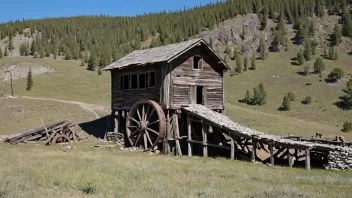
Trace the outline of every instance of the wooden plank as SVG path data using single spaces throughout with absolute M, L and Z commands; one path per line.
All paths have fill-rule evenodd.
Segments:
M 305 159 L 306 157 L 305 162 L 305 166 L 306 170 L 310 170 L 311 169 L 310 162 L 310 150 L 311 149 L 307 148 L 305 150 Z
M 234 160 L 235 156 L 235 142 L 233 138 L 231 136 L 231 152 L 230 159 L 233 160 Z
M 256 156 L 256 141 L 254 140 L 252 140 L 252 159 L 251 157 L 252 162 L 255 162 Z
M 180 137 L 179 130 L 179 125 L 178 114 L 175 113 L 173 116 L 173 124 L 174 134 L 176 149 L 176 155 L 178 156 L 182 156 L 182 152 L 181 147 L 179 141 L 179 135 Z
M 231 150 L 231 147 L 223 146 L 224 145 L 219 145 L 208 143 L 204 143 L 203 141 L 193 140 L 188 140 L 189 143 L 194 143 L 208 146 L 209 147 L 214 147 L 226 149 Z
M 267 145 L 269 146 L 270 156 L 270 164 L 273 165 L 274 165 L 274 156 L 273 145 L 271 144 Z
M 191 131 L 191 125 L 190 116 L 191 115 L 187 114 L 187 124 L 188 140 L 188 156 L 190 157 L 192 156 L 192 152 L 191 141 L 192 141 L 191 136 L 192 132 Z
M 207 140 L 207 132 L 206 125 L 204 124 L 202 124 L 202 128 L 203 144 L 203 155 L 204 157 L 208 157 L 208 153 Z

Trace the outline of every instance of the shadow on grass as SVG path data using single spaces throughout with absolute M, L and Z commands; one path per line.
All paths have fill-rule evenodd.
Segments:
M 352 105 L 350 101 L 349 103 L 349 99 L 348 96 L 342 96 L 338 98 L 342 101 L 336 102 L 334 103 L 337 107 L 343 110 L 352 110 Z
M 292 65 L 296 66 L 300 66 L 301 65 L 297 62 L 292 61 L 291 64 Z
M 87 122 L 78 124 L 81 128 L 83 130 L 87 133 L 97 138 L 104 138 L 104 137 L 106 130 L 110 117 L 108 114 L 107 116 L 94 120 Z

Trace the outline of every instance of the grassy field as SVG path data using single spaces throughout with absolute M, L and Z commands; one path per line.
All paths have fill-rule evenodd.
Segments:
M 144 153 L 134 153 L 127 151 L 121 151 L 117 148 L 95 149 L 91 143 L 81 143 L 75 145 L 78 149 L 72 150 L 61 147 L 45 147 L 37 144 L 17 145 L 0 144 L 0 155 L 4 160 L 0 160 L 0 197 L 81 197 L 85 196 L 92 197 L 350 197 L 352 182 L 352 172 L 333 172 L 321 170 L 314 170 L 309 172 L 303 169 L 293 169 L 281 167 L 271 167 L 258 164 L 222 159 L 200 158 L 178 158 L 166 156 L 150 156 Z
M 0 135 L 4 135 L 27 130 L 29 129 L 41 127 L 41 119 L 47 124 L 59 121 L 60 120 L 69 120 L 78 123 L 89 121 L 95 119 L 94 115 L 90 112 L 84 110 L 77 105 L 58 103 L 60 102 L 45 101 L 41 101 L 25 99 L 18 98 L 18 99 L 0 99 Z
M 335 67 L 342 67 L 345 73 L 345 75 L 340 84 L 330 84 L 320 80 L 318 74 L 311 74 L 307 76 L 300 75 L 306 65 L 310 66 L 312 73 L 314 63 L 318 55 L 313 57 L 311 61 L 307 62 L 301 66 L 291 64 L 292 60 L 296 55 L 298 51 L 298 47 L 290 44 L 288 52 L 276 53 L 269 53 L 268 59 L 264 61 L 257 60 L 257 70 L 253 71 L 250 70 L 241 74 L 231 77 L 228 74 L 225 79 L 226 101 L 227 112 L 233 120 L 271 133 L 282 134 L 300 134 L 306 136 L 315 135 L 315 132 L 320 132 L 327 136 L 342 135 L 352 140 L 351 134 L 341 132 L 342 126 L 345 121 L 352 121 L 352 112 L 342 110 L 333 104 L 340 101 L 339 97 L 345 95 L 342 89 L 346 88 L 346 82 L 351 78 L 352 68 L 350 65 L 352 58 L 347 54 L 340 52 L 338 61 L 324 60 L 326 68 L 323 74 L 323 79 L 327 78 L 328 73 Z M 263 83 L 267 93 L 267 104 L 263 106 L 252 106 L 238 102 L 245 97 L 247 88 L 253 95 L 253 88 L 261 83 Z M 291 90 L 296 96 L 296 101 L 291 103 L 291 111 L 285 112 L 278 110 L 282 103 L 283 97 Z M 301 104 L 306 96 L 311 96 L 313 101 L 310 105 Z M 320 49 L 317 54 L 323 54 Z
M 101 76 L 97 75 L 97 72 L 86 70 L 86 67 L 79 66 L 81 61 L 69 60 L 71 61 L 63 60 L 60 56 L 56 61 L 52 58 L 35 59 L 31 57 L 7 57 L 0 60 L 0 67 L 5 65 L 14 65 L 20 63 L 33 63 L 48 67 L 55 68 L 57 72 L 33 77 L 34 83 L 33 89 L 30 91 L 26 91 L 26 79 L 21 79 L 14 82 L 14 89 L 15 95 L 48 98 L 52 98 L 66 100 L 70 100 L 95 104 L 103 105 L 106 109 L 110 109 L 110 102 L 111 98 L 110 87 L 110 73 L 104 71 Z M 0 90 L 5 94 L 10 94 L 10 82 L 0 82 Z

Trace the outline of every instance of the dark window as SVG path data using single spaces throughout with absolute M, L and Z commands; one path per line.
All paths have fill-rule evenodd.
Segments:
M 139 74 L 139 88 L 142 89 L 146 88 L 146 75 L 144 72 L 143 74 Z
M 196 94 L 197 98 L 197 104 L 203 104 L 203 86 L 197 86 L 196 88 L 197 94 L 196 92 L 197 96 Z
M 123 85 L 123 76 L 120 76 L 120 90 L 123 90 L 124 86 Z
M 154 87 L 156 84 L 156 73 L 154 72 L 150 72 L 149 75 L 149 87 Z
M 124 75 L 123 78 L 123 87 L 125 90 L 129 89 L 129 77 L 131 76 L 127 75 Z
M 194 56 L 193 61 L 193 69 L 202 69 L 202 57 L 200 56 Z
M 132 75 L 131 76 L 131 89 L 137 89 L 138 87 L 138 75 L 136 74 Z

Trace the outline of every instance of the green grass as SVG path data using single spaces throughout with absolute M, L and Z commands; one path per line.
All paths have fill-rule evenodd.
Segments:
M 341 132 L 343 123 L 347 120 L 352 120 L 352 115 L 351 111 L 345 111 L 338 108 L 334 103 L 340 101 L 339 97 L 344 95 L 343 89 L 346 87 L 346 82 L 351 78 L 352 68 L 350 65 L 352 58 L 348 55 L 342 52 L 339 53 L 339 58 L 337 61 L 323 60 L 326 66 L 323 76 L 324 79 L 333 67 L 341 67 L 345 72 L 345 76 L 340 84 L 329 84 L 324 81 L 320 82 L 318 74 L 311 74 L 307 76 L 298 75 L 297 72 L 303 72 L 305 66 L 309 65 L 312 71 L 317 56 L 313 56 L 311 61 L 307 62 L 301 66 L 291 65 L 291 58 L 295 58 L 298 51 L 298 46 L 290 45 L 289 51 L 280 53 L 269 53 L 269 58 L 264 61 L 257 60 L 257 70 L 253 71 L 250 70 L 241 74 L 231 77 L 228 74 L 225 78 L 225 88 L 226 92 L 225 97 L 228 115 L 234 120 L 246 125 L 250 125 L 270 133 L 282 134 L 286 135 L 287 133 L 296 134 L 307 136 L 315 135 L 315 132 L 320 132 L 327 136 L 331 137 L 336 135 L 341 136 L 347 136 L 349 140 L 352 140 L 352 134 L 349 134 Z M 246 96 L 245 95 L 247 88 L 253 95 L 253 88 L 261 83 L 263 83 L 267 92 L 267 104 L 263 106 L 251 106 L 238 102 Z M 296 101 L 291 103 L 291 110 L 287 112 L 278 111 L 284 97 L 291 90 L 296 96 Z M 311 96 L 313 102 L 309 105 L 305 105 L 301 103 L 306 96 Z M 306 83 L 313 84 L 307 87 Z M 323 51 L 318 51 L 319 56 Z
M 82 191 L 93 193 L 86 196 L 99 197 L 349 197 L 352 183 L 352 172 L 338 172 L 319 170 L 307 171 L 303 169 L 293 169 L 281 167 L 271 167 L 258 164 L 222 159 L 200 158 L 179 158 L 164 156 L 152 156 L 142 153 L 134 153 L 127 151 L 119 151 L 118 148 L 100 149 L 93 148 L 90 143 L 81 143 L 75 145 L 78 149 L 70 150 L 60 146 L 54 147 L 46 147 L 34 144 L 18 145 L 0 144 L 0 155 L 4 160 L 0 160 L 0 193 L 5 197 L 76 197 L 86 195 Z
M 28 130 L 33 128 L 37 128 L 42 126 L 40 119 L 42 119 L 44 123 L 48 124 L 62 120 L 68 120 L 78 123 L 84 122 L 96 119 L 92 113 L 82 109 L 82 108 L 77 105 L 67 104 L 57 102 L 47 101 L 41 101 L 25 99 L 0 99 L 0 135 L 12 134 L 13 133 Z
M 31 91 L 26 91 L 26 78 L 14 81 L 14 89 L 15 95 L 48 98 L 52 98 L 66 100 L 70 100 L 102 105 L 107 109 L 110 109 L 111 92 L 110 91 L 110 72 L 104 72 L 100 76 L 95 72 L 86 70 L 86 66 L 79 66 L 80 61 L 70 60 L 71 61 L 63 60 L 60 56 L 56 61 L 52 58 L 35 59 L 31 57 L 5 57 L 4 59 L 0 59 L 0 65 L 11 64 L 17 64 L 22 62 L 27 63 L 33 63 L 48 67 L 55 68 L 57 72 L 33 77 L 34 84 Z M 0 82 L 0 88 L 3 94 L 10 94 L 11 92 L 9 82 Z

